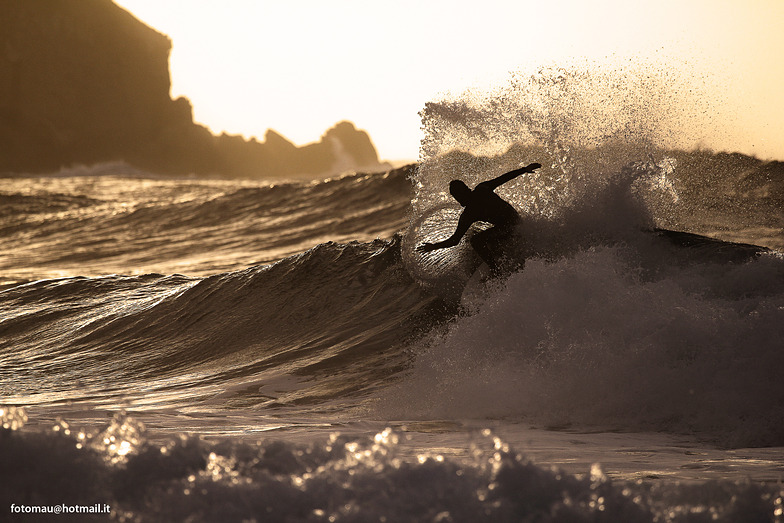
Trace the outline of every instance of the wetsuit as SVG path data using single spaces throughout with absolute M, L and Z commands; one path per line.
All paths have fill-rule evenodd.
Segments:
M 419 252 L 424 252 L 457 245 L 473 223 L 479 221 L 494 225 L 490 229 L 474 234 L 470 241 L 473 248 L 488 265 L 494 274 L 519 270 L 524 262 L 521 252 L 519 236 L 519 226 L 522 220 L 514 207 L 495 193 L 494 190 L 501 185 L 526 172 L 531 172 L 542 165 L 534 163 L 528 166 L 506 173 L 496 178 L 480 183 L 472 190 L 459 180 L 450 183 L 450 191 L 455 198 L 464 208 L 460 216 L 455 232 L 448 238 L 436 243 L 426 243 L 418 247 Z

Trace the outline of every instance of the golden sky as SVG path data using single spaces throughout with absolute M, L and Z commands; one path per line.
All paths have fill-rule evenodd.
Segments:
M 215 131 L 261 137 L 271 127 L 299 145 L 318 140 L 322 133 L 336 122 L 347 119 L 369 132 L 383 159 L 417 159 L 421 134 L 419 113 L 426 103 L 449 92 L 457 94 L 468 88 L 489 88 L 507 81 L 511 72 L 584 60 L 594 63 L 618 63 L 641 60 L 688 72 L 710 88 L 714 114 L 701 146 L 753 154 L 763 158 L 784 159 L 784 0 L 479 0 L 395 0 L 114 0 L 144 22 L 171 37 L 174 46 L 171 54 L 172 96 L 184 95 L 192 101 L 195 119 Z

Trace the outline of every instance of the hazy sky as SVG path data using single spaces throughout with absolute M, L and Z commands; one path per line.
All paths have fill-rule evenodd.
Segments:
M 215 131 L 261 137 L 271 127 L 299 145 L 318 140 L 324 130 L 345 118 L 368 131 L 383 159 L 416 159 L 421 136 L 419 112 L 427 101 L 471 87 L 504 84 L 511 71 L 553 65 L 577 59 L 595 62 L 619 62 L 644 58 L 711 77 L 705 83 L 717 86 L 723 121 L 732 122 L 733 130 L 705 139 L 705 146 L 755 154 L 763 158 L 784 159 L 784 0 L 481 0 L 394 0 L 114 0 L 144 22 L 173 38 L 171 60 L 172 96 L 186 95 L 193 103 L 195 119 Z

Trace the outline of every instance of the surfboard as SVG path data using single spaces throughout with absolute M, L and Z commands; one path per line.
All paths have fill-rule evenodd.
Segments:
M 448 204 L 428 210 L 412 224 L 404 240 L 403 257 L 407 268 L 412 277 L 424 287 L 445 299 L 453 301 L 459 300 L 464 289 L 482 262 L 469 243 L 471 235 L 475 232 L 473 226 L 457 246 L 431 251 L 427 253 L 417 252 L 416 247 L 426 242 L 435 242 L 445 239 L 453 233 L 461 212 L 460 208 Z
M 766 247 L 751 244 L 726 241 L 698 234 L 672 230 L 657 228 L 648 232 L 677 248 L 681 252 L 681 256 L 693 262 L 743 263 L 771 250 Z

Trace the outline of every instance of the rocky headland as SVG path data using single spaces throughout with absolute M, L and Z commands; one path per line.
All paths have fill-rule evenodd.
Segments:
M 326 174 L 348 169 L 371 169 L 378 166 L 378 155 L 367 133 L 343 121 L 326 131 L 318 142 L 298 147 L 273 130 L 268 130 L 262 141 L 226 134 L 217 135 L 193 121 L 192 104 L 185 97 L 170 98 L 169 55 L 172 43 L 168 37 L 147 26 L 110 0 L 0 0 L 0 173 L 48 173 L 71 165 L 121 161 L 141 169 L 161 174 L 242 177 L 267 177 Z

